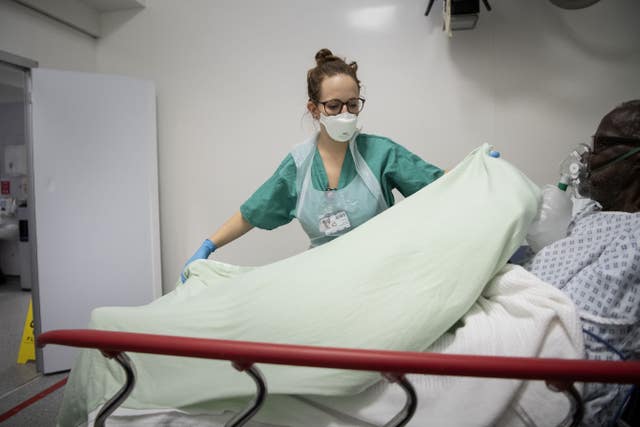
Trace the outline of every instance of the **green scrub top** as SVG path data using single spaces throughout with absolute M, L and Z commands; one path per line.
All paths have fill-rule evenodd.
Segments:
M 356 139 L 357 149 L 381 185 L 383 195 L 390 208 L 394 203 L 394 197 L 391 191 L 395 188 L 406 198 L 437 179 L 444 174 L 443 170 L 426 162 L 400 145 L 384 137 L 359 133 Z M 288 154 L 275 172 L 240 208 L 241 213 L 245 220 L 255 227 L 270 230 L 289 223 L 295 216 L 298 195 L 296 187 L 297 168 L 292 155 Z M 313 187 L 318 190 L 328 190 L 328 178 L 320 155 L 316 152 L 311 169 L 311 179 Z M 339 180 L 338 189 L 345 188 L 357 174 L 351 153 L 347 149 Z

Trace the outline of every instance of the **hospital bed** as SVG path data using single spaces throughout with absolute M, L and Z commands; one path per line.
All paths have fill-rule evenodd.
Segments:
M 126 383 L 101 409 L 95 420 L 95 426 L 104 426 L 106 420 L 127 397 L 134 387 L 136 377 L 135 368 L 125 352 L 130 352 L 224 360 L 228 360 L 236 370 L 245 372 L 255 381 L 257 393 L 247 408 L 233 416 L 224 426 L 244 426 L 259 410 L 267 395 L 267 382 L 256 364 L 270 364 L 329 368 L 380 372 L 387 381 L 398 384 L 406 394 L 406 404 L 384 427 L 404 426 L 413 418 L 417 403 L 417 393 L 406 375 L 413 374 L 491 378 L 511 378 L 545 381 L 549 389 L 566 394 L 572 403 L 570 413 L 561 425 L 578 426 L 584 416 L 580 395 L 576 389 L 574 382 L 591 382 L 633 384 L 640 384 L 640 362 L 627 361 L 623 362 L 542 358 L 482 356 L 352 349 L 263 343 L 96 330 L 53 330 L 41 334 L 36 341 L 40 347 L 51 344 L 98 349 L 105 357 L 115 359 L 126 372 Z
M 520 267 L 504 264 L 521 243 L 538 209 L 539 189 L 524 174 L 506 162 L 489 156 L 489 145 L 479 147 L 444 177 L 340 238 L 309 251 L 260 267 L 239 267 L 212 260 L 193 261 L 185 271 L 186 282 L 151 303 L 137 307 L 99 307 L 92 312 L 88 331 L 48 331 L 39 337 L 39 345 L 57 344 L 81 347 L 67 384 L 58 420 L 64 425 L 103 424 L 106 416 L 109 425 L 252 426 L 358 427 L 435 425 L 511 427 L 559 425 L 571 409 L 572 426 L 593 410 L 591 398 L 580 403 L 581 382 L 640 384 L 640 363 L 584 360 L 584 342 L 579 312 L 567 295 Z M 243 410 L 255 387 L 251 380 L 233 370 L 225 361 L 251 376 L 259 389 L 253 404 Z M 160 416 L 184 415 L 188 420 L 158 422 Z M 573 409 L 561 393 L 549 392 L 544 382 L 572 397 Z M 124 366 L 129 383 L 106 404 L 126 380 L 118 363 Z

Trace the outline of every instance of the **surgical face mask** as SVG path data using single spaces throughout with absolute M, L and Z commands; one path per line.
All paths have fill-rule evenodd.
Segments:
M 357 120 L 358 116 L 349 112 L 345 112 L 334 116 L 327 116 L 321 113 L 319 121 L 325 128 L 330 137 L 335 141 L 344 142 L 349 141 L 355 133 L 357 129 Z

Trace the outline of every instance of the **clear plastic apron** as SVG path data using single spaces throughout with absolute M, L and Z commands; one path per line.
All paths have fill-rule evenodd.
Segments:
M 341 189 L 324 191 L 313 188 L 311 176 L 311 170 L 316 150 L 318 134 L 294 148 L 291 153 L 297 168 L 297 183 L 298 199 L 295 214 L 309 238 L 313 247 L 323 244 L 353 229 L 379 213 L 385 210 L 388 206 L 383 196 L 381 186 L 358 151 L 355 140 L 358 134 L 356 133 L 349 142 L 349 147 L 354 163 L 357 175 L 348 185 Z

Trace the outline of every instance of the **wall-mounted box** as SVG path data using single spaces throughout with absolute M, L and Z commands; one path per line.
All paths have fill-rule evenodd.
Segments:
M 23 145 L 9 145 L 5 146 L 4 155 L 4 174 L 10 176 L 27 175 L 27 164 L 26 145 L 22 144 Z

